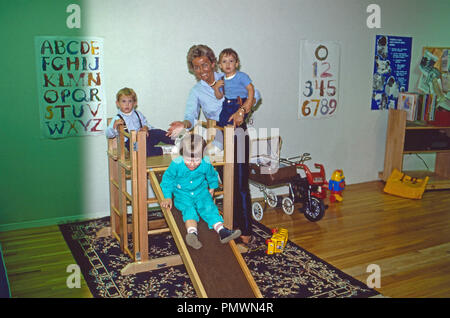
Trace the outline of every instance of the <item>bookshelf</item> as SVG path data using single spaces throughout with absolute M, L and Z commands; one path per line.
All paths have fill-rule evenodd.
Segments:
M 414 148 L 409 148 L 405 151 L 405 139 L 408 135 L 417 136 L 435 131 L 445 132 L 447 136 L 450 136 L 450 126 L 435 126 L 429 125 L 423 122 L 412 122 L 406 121 L 406 112 L 402 110 L 398 110 L 390 109 L 387 129 L 384 170 L 378 174 L 382 180 L 386 181 L 395 167 L 408 175 L 419 178 L 430 177 L 426 190 L 443 189 L 450 189 L 450 146 L 437 149 L 430 149 L 429 147 L 420 145 Z M 435 171 L 403 171 L 403 155 L 414 153 L 436 153 Z

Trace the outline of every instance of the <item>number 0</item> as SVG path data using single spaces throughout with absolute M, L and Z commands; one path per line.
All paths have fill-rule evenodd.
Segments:
M 324 45 L 320 45 L 316 48 L 315 52 L 315 56 L 318 60 L 322 61 L 327 59 L 328 53 L 328 49 Z M 326 53 L 324 57 L 320 57 L 319 55 L 319 51 L 321 50 L 324 49 Z

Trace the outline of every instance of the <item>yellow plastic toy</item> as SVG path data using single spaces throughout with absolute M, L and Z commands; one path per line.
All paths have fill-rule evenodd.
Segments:
M 384 192 L 394 195 L 406 198 L 415 199 L 421 199 L 426 187 L 429 177 L 427 176 L 423 179 L 418 179 L 407 175 L 394 168 L 394 169 L 388 179 L 384 188 Z
M 267 247 L 266 254 L 271 255 L 275 253 L 282 253 L 287 243 L 288 237 L 288 230 L 283 228 L 279 228 L 281 229 L 273 229 L 272 232 L 273 234 L 271 238 L 266 240 Z

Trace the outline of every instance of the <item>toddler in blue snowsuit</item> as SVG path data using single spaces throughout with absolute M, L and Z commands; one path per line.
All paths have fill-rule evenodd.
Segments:
M 224 227 L 222 218 L 212 198 L 214 191 L 218 186 L 218 174 L 211 163 L 209 157 L 203 157 L 203 152 L 206 145 L 204 140 L 201 136 L 193 134 L 188 134 L 183 139 L 180 146 L 180 156 L 172 160 L 162 179 L 161 188 L 165 199 L 161 203 L 161 207 L 172 209 L 172 196 L 174 196 L 173 205 L 182 213 L 185 224 L 187 230 L 186 241 L 188 245 L 196 249 L 202 248 L 202 244 L 198 239 L 197 224 L 201 218 L 207 223 L 209 228 L 215 230 L 219 235 L 221 243 L 226 243 L 233 239 L 235 239 L 241 235 L 241 230 L 232 231 Z

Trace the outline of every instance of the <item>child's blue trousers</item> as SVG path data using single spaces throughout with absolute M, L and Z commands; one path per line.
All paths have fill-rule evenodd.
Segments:
M 210 193 L 207 189 L 199 194 L 193 195 L 188 192 L 177 192 L 174 196 L 174 206 L 179 210 L 180 210 L 183 216 L 183 221 L 192 220 L 199 222 L 199 216 L 207 223 L 209 228 L 212 229 L 214 224 L 219 222 L 223 223 L 224 221 L 222 217 L 219 213 L 218 209 L 214 202 Z
M 146 143 L 147 157 L 152 156 L 156 156 L 164 154 L 161 147 L 156 147 L 156 145 L 160 142 L 162 142 L 166 144 L 174 145 L 174 141 L 170 137 L 166 136 L 166 131 L 159 129 L 149 129 L 149 134 L 146 139 Z M 129 140 L 125 141 L 125 145 L 129 151 Z

